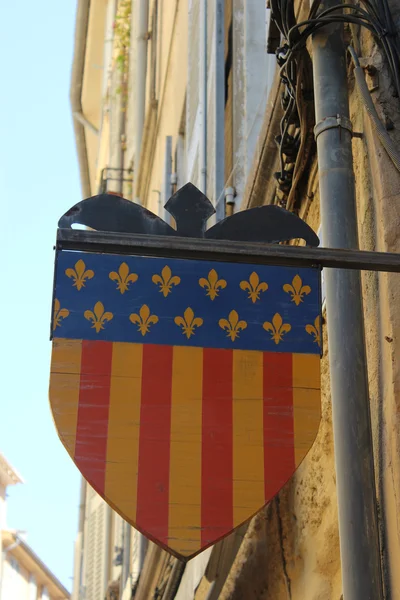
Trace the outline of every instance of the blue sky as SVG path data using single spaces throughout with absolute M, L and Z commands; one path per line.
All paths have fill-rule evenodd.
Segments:
M 2 29 L 0 37 L 0 51 L 2 90 L 0 97 L 0 185 L 2 222 L 0 232 L 1 271 L 0 296 L 1 323 L 0 436 L 0 449 L 25 479 L 25 484 L 9 488 L 8 507 L 8 526 L 28 531 L 27 541 L 65 586 L 71 590 L 73 565 L 73 544 L 77 528 L 79 493 L 79 474 L 58 439 L 49 410 L 48 393 L 50 351 L 49 331 L 53 270 L 53 248 L 58 218 L 71 206 L 81 199 L 80 184 L 69 102 L 69 89 L 76 7 L 75 2 L 63 2 L 22 0 L 16 5 L 8 1 L 2 4 Z

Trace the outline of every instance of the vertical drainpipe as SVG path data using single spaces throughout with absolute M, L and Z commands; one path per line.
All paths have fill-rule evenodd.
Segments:
M 120 96 L 118 124 L 118 129 L 119 133 L 118 138 L 118 169 L 117 176 L 119 174 L 118 191 L 122 197 L 124 194 L 124 175 L 125 157 L 126 135 L 126 115 L 127 93 L 128 80 L 126 71 L 120 73 Z M 129 55 L 125 50 L 125 64 L 129 64 Z
M 79 560 L 79 575 L 78 592 L 78 596 L 80 596 L 83 586 L 84 550 L 85 540 L 84 533 L 85 529 L 86 507 L 86 503 L 87 483 L 83 476 L 81 478 L 80 496 L 79 511 L 79 518 L 78 531 L 81 535 L 79 553 L 80 553 Z
M 134 162 L 135 196 L 134 201 L 139 204 L 141 203 L 140 199 L 137 194 L 137 186 L 139 166 L 145 115 L 146 83 L 147 61 L 148 29 L 148 22 L 149 4 L 148 0 L 132 0 L 132 28 L 132 32 L 136 29 L 136 40 L 131 35 L 132 45 L 136 51 L 136 75 L 134 101 L 135 139 L 135 149 Z M 134 14 L 137 24 L 133 24 Z
M 122 521 L 121 525 L 122 529 L 122 541 L 121 545 L 122 549 L 122 563 L 119 586 L 119 598 L 122 598 L 128 580 L 130 575 L 131 553 L 131 527 L 126 521 Z
M 110 120 L 109 161 L 111 169 L 110 182 L 107 187 L 107 191 L 122 195 L 123 193 L 123 183 L 124 151 L 125 122 L 124 97 L 124 90 L 126 82 L 123 71 L 117 71 L 115 67 L 110 71 L 110 78 L 111 90 L 116 79 L 116 85 L 121 91 L 120 95 L 116 97 L 114 101 L 110 101 L 109 114 Z M 111 8 L 113 12 L 113 21 L 115 20 L 118 10 L 118 0 L 113 0 Z M 115 38 L 113 35 L 112 48 L 113 50 Z M 112 135 L 115 131 L 115 137 Z
M 226 216 L 232 216 L 234 213 L 235 195 L 235 191 L 233 187 L 228 187 L 224 189 L 225 201 L 225 207 L 224 205 Z
M 123 186 L 125 153 L 126 135 L 126 111 L 127 97 L 128 75 L 126 68 L 117 73 L 118 81 L 118 86 L 120 90 L 119 98 L 117 96 L 116 107 L 118 112 L 116 121 L 117 133 L 116 137 L 117 141 L 116 155 L 115 162 L 113 160 L 113 165 L 118 171 L 112 171 L 115 175 L 115 181 L 112 187 L 112 191 L 116 192 L 122 196 L 124 192 Z M 129 52 L 125 48 L 124 66 L 129 65 Z M 117 15 L 118 9 L 118 0 L 117 0 L 115 6 L 115 15 Z M 111 144 L 112 142 L 112 136 L 110 135 Z M 111 157 L 113 149 L 115 148 L 111 148 Z M 131 17 L 131 25 L 132 23 L 132 15 Z
M 378 529 L 370 410 L 364 332 L 361 279 L 359 270 L 326 269 L 325 276 L 333 422 L 338 501 L 343 590 L 344 600 L 382 600 L 382 581 Z M 320 198 L 323 238 L 327 247 L 358 249 L 358 237 L 352 153 L 352 140 L 347 83 L 346 59 L 342 24 L 335 23 L 318 30 L 312 41 L 316 122 L 315 133 L 317 141 Z M 337 0 L 323 0 L 321 11 L 337 4 Z
M 108 88 L 112 89 L 114 81 L 113 53 L 114 47 L 114 23 L 116 18 L 118 5 L 118 0 L 112 0 L 107 7 L 104 52 L 104 60 L 103 83 L 102 90 L 104 100 Z M 117 169 L 121 168 L 121 149 L 120 140 L 121 134 L 120 130 L 121 122 L 120 115 L 116 113 L 115 109 L 119 107 L 119 100 L 113 101 L 111 95 L 107 107 L 109 119 L 109 158 L 108 162 L 110 167 Z M 121 193 L 118 182 L 111 180 L 109 185 L 106 177 L 106 191 Z M 112 134 L 116 127 L 118 142 L 115 156 L 115 148 L 114 139 Z M 117 171 L 112 170 L 110 178 L 114 178 Z M 101 128 L 103 125 L 103 117 L 102 119 Z M 108 64 L 105 63 L 108 58 Z M 115 101 L 118 106 L 115 107 Z
M 75 31 L 74 54 L 71 77 L 70 99 L 72 114 L 82 114 L 82 91 L 88 29 L 91 0 L 82 0 L 77 2 L 76 27 Z M 91 188 L 85 130 L 83 124 L 73 117 L 73 122 L 78 159 L 80 170 L 81 186 L 84 199 L 91 196 Z
M 215 174 L 214 180 L 215 180 L 214 198 L 216 205 L 216 220 L 219 221 L 225 218 L 224 186 L 225 164 L 225 58 L 224 42 L 225 40 L 224 13 L 224 6 L 225 0 L 215 0 L 215 23 L 214 27 L 215 31 L 215 91 L 214 114 L 215 141 L 214 150 Z
M 199 23 L 200 49 L 200 71 L 199 98 L 201 114 L 201 135 L 199 153 L 200 187 L 200 190 L 207 195 L 207 0 L 200 0 Z

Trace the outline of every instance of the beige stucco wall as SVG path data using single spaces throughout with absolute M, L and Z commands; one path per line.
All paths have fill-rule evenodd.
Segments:
M 363 294 L 366 319 L 366 334 L 376 471 L 380 521 L 385 586 L 391 599 L 400 599 L 400 573 L 398 567 L 400 559 L 400 528 L 398 518 L 400 507 L 399 489 L 400 475 L 400 412 L 400 274 L 364 273 L 363 278 Z M 400 252 L 400 175 L 391 162 L 372 130 L 370 122 L 362 106 L 357 93 L 351 95 L 351 115 L 355 130 L 364 132 L 363 139 L 354 142 L 356 184 L 359 215 L 360 244 L 362 248 L 387 252 Z M 363 56 L 370 56 L 379 69 L 379 89 L 372 94 L 382 120 L 389 116 L 395 126 L 389 133 L 399 146 L 400 140 L 400 120 L 399 99 L 393 97 L 386 69 L 382 65 L 382 56 L 367 36 L 363 48 Z M 397 17 L 400 17 L 400 7 L 397 5 Z

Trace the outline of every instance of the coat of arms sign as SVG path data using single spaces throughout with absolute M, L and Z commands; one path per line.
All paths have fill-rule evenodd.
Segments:
M 241 212 L 206 230 L 206 222 L 213 212 L 212 204 L 190 183 L 169 200 L 165 208 L 175 217 L 176 230 L 143 208 L 115 196 L 104 195 L 81 202 L 61 217 L 56 256 L 52 326 L 52 351 L 50 399 L 54 420 L 62 443 L 86 480 L 120 515 L 149 538 L 185 561 L 226 535 L 261 509 L 284 485 L 306 455 L 316 437 L 320 419 L 321 306 L 320 269 L 247 262 L 237 252 L 222 260 L 197 248 L 195 238 L 235 241 L 275 242 L 301 237 L 311 246 L 319 243 L 311 229 L 297 217 L 274 206 Z M 191 252 L 177 251 L 171 239 L 192 238 Z M 130 236 L 152 245 L 152 252 L 128 244 Z M 97 232 L 109 231 L 115 242 L 102 247 Z M 98 231 L 67 230 L 76 221 Z

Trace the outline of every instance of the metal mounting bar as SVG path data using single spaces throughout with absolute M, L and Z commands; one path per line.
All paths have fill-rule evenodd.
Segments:
M 306 267 L 315 266 L 334 268 L 392 272 L 400 272 L 400 254 L 328 248 L 317 248 L 228 241 L 179 237 L 153 236 L 148 235 L 64 229 L 57 229 L 57 250 L 76 250 L 101 253 L 110 253 L 210 260 L 218 260 L 224 262 L 238 262 Z
M 74 118 L 75 119 L 85 127 L 92 131 L 95 135 L 99 135 L 99 131 L 84 115 L 80 112 L 76 111 L 72 113 Z

